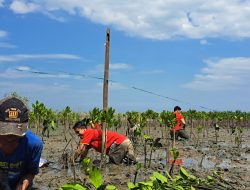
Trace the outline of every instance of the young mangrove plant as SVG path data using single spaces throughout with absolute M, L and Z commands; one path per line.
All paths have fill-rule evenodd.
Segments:
M 196 146 L 198 147 L 200 139 L 200 135 L 202 132 L 204 128 L 203 125 L 199 124 L 197 127 L 197 133 Z
M 169 175 L 169 173 L 166 173 L 166 176 L 162 174 L 157 172 L 153 172 L 153 175 L 151 176 L 149 181 L 143 182 L 139 182 L 135 184 L 131 182 L 128 182 L 128 188 L 131 190 L 235 190 L 235 188 L 230 184 L 221 178 L 218 174 L 211 176 L 207 176 L 207 178 L 199 178 L 193 175 L 188 173 L 184 168 L 180 167 L 179 175 L 174 178 Z
M 61 190 L 89 190 L 95 188 L 93 189 L 100 190 L 117 190 L 117 188 L 113 185 L 107 185 L 103 183 L 103 181 L 102 176 L 100 171 L 96 166 L 92 165 L 91 160 L 90 158 L 86 158 L 82 161 L 82 165 L 86 175 L 87 175 L 90 182 L 90 185 L 86 184 L 74 183 L 69 183 L 65 184 L 58 189 Z
M 170 176 L 173 176 L 174 170 L 174 166 L 178 157 L 179 157 L 179 153 L 176 148 L 173 148 L 171 151 L 171 152 L 173 156 L 173 162 L 172 160 L 171 166 L 169 172 Z
M 144 167 L 146 168 L 147 153 L 147 149 L 146 146 L 149 145 L 150 147 L 150 154 L 148 167 L 150 167 L 151 166 L 152 154 L 156 149 L 162 147 L 162 145 L 159 141 L 162 139 L 160 138 L 156 138 L 154 139 L 148 135 L 144 135 L 145 142 L 144 147 Z
M 138 163 L 140 162 L 136 163 L 136 168 L 133 182 L 135 184 L 136 183 L 136 179 L 137 179 L 138 172 L 142 167 L 142 163 Z
M 242 125 L 241 125 L 243 121 L 243 117 L 239 116 L 235 116 L 236 122 L 236 126 L 234 134 L 235 134 L 235 143 L 239 149 L 240 145 L 241 146 L 243 139 L 243 129 Z

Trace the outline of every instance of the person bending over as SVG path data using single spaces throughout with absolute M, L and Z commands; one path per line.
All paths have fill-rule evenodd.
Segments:
M 107 131 L 107 136 L 106 153 L 109 157 L 109 161 L 112 163 L 117 164 L 126 163 L 135 164 L 136 160 L 133 146 L 130 140 L 125 136 L 111 131 Z M 94 148 L 97 152 L 101 153 L 102 151 L 102 130 L 92 129 L 88 129 L 86 125 L 82 125 L 81 121 L 74 124 L 73 128 L 75 132 L 81 139 L 80 143 L 77 150 L 76 149 L 75 158 L 81 156 L 81 160 L 82 159 L 87 156 L 88 151 L 90 148 Z

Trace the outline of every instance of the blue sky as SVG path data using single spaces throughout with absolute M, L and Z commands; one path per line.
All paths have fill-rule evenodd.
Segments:
M 142 0 L 138 1 L 130 0 L 119 1 L 113 0 L 0 0 L 0 98 L 13 91 L 23 96 L 27 96 L 32 104 L 37 100 L 44 102 L 46 106 L 59 110 L 69 105 L 74 111 L 88 111 L 96 106 L 102 108 L 102 87 L 103 81 L 91 77 L 103 77 L 105 48 L 106 28 L 109 27 L 111 31 L 110 58 L 110 80 L 115 81 L 109 83 L 109 105 L 120 112 L 131 111 L 144 111 L 148 109 L 152 109 L 159 112 L 163 110 L 172 110 L 175 105 L 179 105 L 183 110 L 194 109 L 206 111 L 214 110 L 218 111 L 235 110 L 249 111 L 250 105 L 250 90 L 249 86 L 250 76 L 250 0 L 220 0 L 214 1 L 184 0 L 158 0 L 152 1 Z M 50 73 L 46 75 L 34 74 L 34 71 Z M 137 90 L 133 87 L 154 93 L 152 94 Z

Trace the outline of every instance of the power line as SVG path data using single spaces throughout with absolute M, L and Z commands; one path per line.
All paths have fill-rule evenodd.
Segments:
M 98 77 L 90 75 L 81 74 L 65 72 L 61 72 L 57 73 L 39 71 L 29 70 L 24 69 L 16 68 L 17 71 L 23 72 L 27 72 L 35 74 L 48 75 L 56 75 L 64 73 L 63 74 L 71 76 L 76 76 L 86 78 L 88 78 L 100 80 L 104 80 L 104 78 L 102 77 Z M 197 105 L 177 99 L 166 96 L 150 91 L 140 88 L 133 86 L 128 86 L 128 87 L 133 89 L 137 91 L 139 91 L 156 96 L 170 100 L 176 102 L 180 103 L 187 104 L 197 107 L 207 110 L 212 111 L 216 111 L 212 109 L 204 106 Z M 111 80 L 107 80 L 110 82 L 118 83 L 123 84 L 117 81 Z

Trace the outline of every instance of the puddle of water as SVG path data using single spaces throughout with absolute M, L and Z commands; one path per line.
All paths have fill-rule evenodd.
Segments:
M 184 164 L 182 165 L 185 167 L 190 167 L 196 170 L 198 170 L 198 160 L 187 158 L 188 159 L 183 159 Z
M 222 163 L 221 163 L 217 166 L 222 169 L 228 169 L 233 167 L 231 164 L 231 160 L 227 159 L 225 160 L 223 160 Z
M 215 168 L 215 166 L 216 164 L 208 159 L 209 158 L 205 157 L 202 162 L 202 168 L 205 169 L 211 169 Z
M 224 147 L 228 148 L 230 145 L 229 146 L 228 142 L 220 141 L 216 144 L 222 147 Z
M 242 148 L 250 148 L 250 144 L 242 144 Z
M 206 148 L 202 148 L 201 150 L 203 153 L 208 152 L 209 152 L 210 148 L 208 147 L 204 147 Z
M 196 170 L 197 170 L 199 169 L 199 165 L 201 161 L 201 158 L 197 159 L 187 158 L 185 158 L 181 160 L 183 161 L 183 166 L 186 167 L 192 168 Z M 205 157 L 202 162 L 201 168 L 207 170 L 214 169 L 216 164 L 208 159 L 209 158 Z M 165 165 L 166 164 L 166 160 L 161 160 L 160 163 L 161 164 Z
M 242 157 L 247 159 L 248 162 L 250 162 L 250 154 L 242 153 L 241 155 Z
M 201 160 L 193 159 L 187 158 L 189 159 L 183 159 L 184 165 L 184 166 L 193 168 L 197 170 L 198 170 L 200 162 L 201 162 Z M 211 169 L 215 168 L 215 163 L 211 161 L 206 157 L 205 157 L 202 162 L 201 168 L 204 169 L 208 170 Z

